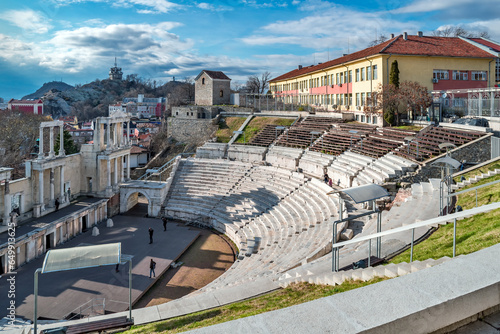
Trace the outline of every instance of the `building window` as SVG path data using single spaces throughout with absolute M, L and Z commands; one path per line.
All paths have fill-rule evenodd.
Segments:
M 355 118 L 356 116 L 356 121 L 359 121 L 359 116 L 361 115 L 356 115 Z
M 340 78 L 340 73 L 336 73 L 336 84 L 339 85 L 341 83 Z
M 352 102 L 353 96 L 352 94 L 348 94 L 349 100 L 349 105 L 352 105 L 353 100 Z
M 449 80 L 449 71 L 447 70 L 434 70 L 433 73 L 433 79 L 444 80 Z
M 365 104 L 365 93 L 361 93 L 361 106 L 364 106 Z
M 487 75 L 486 71 L 472 71 L 471 74 L 471 80 L 476 81 L 483 81 L 487 80 Z
M 468 79 L 468 72 L 466 71 L 453 71 L 453 80 L 460 80 L 467 81 Z
M 202 78 L 202 85 L 206 84 L 205 83 L 205 78 Z
M 352 81 L 352 70 L 349 70 L 349 81 L 347 82 L 351 83 Z
M 220 90 L 220 94 L 219 92 L 220 97 L 223 97 L 223 90 Z
M 358 82 L 360 81 L 360 71 L 361 70 L 357 69 L 355 71 L 355 81 Z
M 364 81 L 365 79 L 365 68 L 361 68 L 361 81 Z
M 378 78 L 378 76 L 377 65 L 373 65 L 373 80 L 377 80 Z
M 496 61 L 495 77 L 495 81 L 498 82 L 500 82 L 500 58 L 497 58 Z
M 365 120 L 365 115 L 361 115 L 361 122 L 363 122 L 364 124 Z
M 358 93 L 356 93 L 356 106 L 360 106 L 360 94 Z
M 371 73 L 371 67 L 367 66 L 369 67 L 366 67 L 367 80 L 372 80 Z
M 372 124 L 377 124 L 377 116 L 373 116 L 372 119 Z

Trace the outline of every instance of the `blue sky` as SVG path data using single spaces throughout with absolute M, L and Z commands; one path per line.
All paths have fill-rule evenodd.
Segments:
M 410 1 L 388 0 L 345 1 L 295 0 L 260 1 L 256 0 L 200 1 L 162 0 L 1 0 L 0 8 L 0 98 L 18 98 L 33 92 L 45 82 L 60 80 L 72 85 L 106 78 L 116 56 L 124 74 L 139 74 L 142 78 L 166 82 L 175 76 L 177 80 L 195 76 L 203 69 L 222 70 L 237 84 L 243 84 L 249 75 L 270 71 L 275 76 L 285 73 L 300 64 L 305 66 L 335 58 L 345 53 L 363 49 L 378 35 L 400 34 L 405 31 L 414 35 L 420 30 L 427 34 L 437 29 L 458 25 L 470 30 L 488 31 L 493 40 L 500 41 L 500 11 L 499 0 L 414 0 Z

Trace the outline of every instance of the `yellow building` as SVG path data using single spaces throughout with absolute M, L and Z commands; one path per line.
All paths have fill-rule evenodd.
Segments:
M 274 97 L 286 103 L 297 105 L 311 105 L 317 110 L 347 112 L 354 113 L 356 120 L 367 123 L 382 124 L 380 116 L 365 114 L 367 101 L 380 85 L 389 84 L 389 71 L 394 60 L 398 61 L 400 82 L 407 81 L 415 81 L 426 87 L 431 91 L 464 88 L 487 88 L 495 85 L 495 65 L 499 55 L 492 48 L 480 47 L 476 41 L 459 37 L 447 37 L 425 36 L 420 32 L 415 36 L 403 34 L 375 46 L 323 63 L 306 67 L 299 66 L 294 70 L 270 80 L 270 90 Z

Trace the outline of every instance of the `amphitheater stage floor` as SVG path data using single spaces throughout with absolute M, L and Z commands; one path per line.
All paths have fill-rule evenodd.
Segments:
M 113 217 L 114 227 L 108 228 L 103 224 L 99 224 L 100 236 L 93 237 L 90 230 L 57 247 L 61 248 L 117 242 L 122 242 L 122 254 L 133 256 L 132 278 L 133 282 L 132 297 L 133 302 L 139 299 L 154 283 L 155 279 L 149 277 L 149 264 L 152 257 L 156 263 L 156 278 L 160 277 L 169 267 L 199 236 L 199 232 L 190 229 L 181 224 L 169 223 L 165 233 L 160 219 L 121 215 Z M 64 272 L 43 274 L 39 276 L 38 319 L 61 319 L 85 303 L 95 298 L 105 298 L 105 306 L 106 312 L 116 312 L 128 310 L 128 263 L 119 265 L 119 272 L 115 272 L 115 266 L 74 270 Z M 18 269 L 15 282 L 16 317 L 33 320 L 34 291 L 34 273 L 36 269 L 42 267 L 44 255 Z M 0 318 L 5 317 L 9 299 L 7 295 L 8 287 L 7 278 L 11 276 L 4 275 L 0 280 Z M 154 228 L 154 243 L 149 245 L 148 227 Z

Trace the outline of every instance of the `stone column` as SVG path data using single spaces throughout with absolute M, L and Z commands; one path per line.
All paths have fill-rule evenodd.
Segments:
M 55 154 L 54 153 L 54 135 L 53 131 L 54 129 L 53 127 L 49 127 L 50 132 L 49 135 L 50 141 L 50 145 L 49 158 L 53 158 Z
M 64 146 L 64 138 L 63 127 L 61 124 L 60 129 L 60 141 L 59 156 L 63 156 L 65 155 Z
M 39 203 L 41 207 L 40 211 L 41 210 L 42 211 L 45 209 L 44 204 L 44 174 L 43 176 L 44 171 L 42 170 L 38 172 L 39 176 Z
M 110 125 L 108 122 L 106 125 L 106 150 L 109 150 L 110 148 Z
M 107 187 L 110 188 L 111 186 L 111 163 L 109 159 L 107 161 Z
M 65 197 L 66 199 L 64 188 L 64 166 L 61 166 L 60 169 L 60 201 L 61 203 L 66 202 Z
M 127 134 L 126 139 L 127 137 L 126 144 L 128 147 L 130 144 L 130 121 L 127 121 Z
M 114 161 L 114 185 L 116 186 L 118 183 L 118 158 L 115 158 Z
M 4 199 L 4 212 L 3 225 L 7 225 L 10 221 L 11 217 L 10 215 L 11 211 L 11 198 L 9 186 L 9 180 L 5 180 Z
M 120 158 L 121 165 L 120 163 L 120 181 L 122 182 L 126 181 L 124 179 L 124 158 L 126 157 L 122 156 Z
M 44 129 L 41 125 L 39 132 L 39 151 L 38 158 L 41 159 L 44 157 L 43 146 L 43 129 Z
M 119 138 L 119 146 L 122 147 L 123 145 L 123 122 L 119 122 L 121 123 L 118 123 L 118 127 L 119 133 L 118 132 Z
M 127 180 L 130 180 L 130 152 L 127 156 Z
M 113 146 L 115 149 L 118 145 L 117 146 L 118 141 L 117 136 L 117 125 L 115 122 L 112 126 L 113 130 Z
M 51 168 L 50 171 L 50 205 L 54 205 L 55 195 L 54 175 L 54 168 Z

